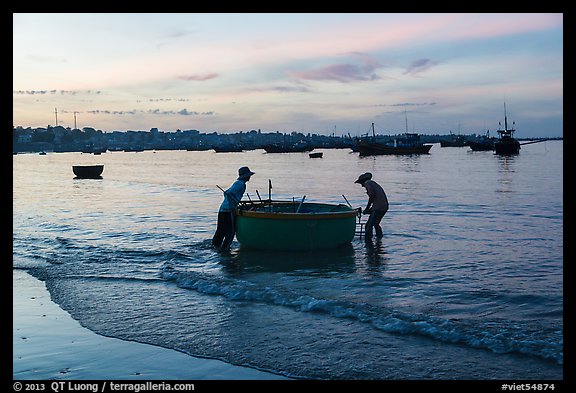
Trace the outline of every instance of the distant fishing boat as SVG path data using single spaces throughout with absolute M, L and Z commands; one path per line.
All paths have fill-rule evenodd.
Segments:
M 224 145 L 214 146 L 213 149 L 216 153 L 237 152 L 243 152 L 243 147 L 240 145 L 232 144 L 228 144 L 230 145 Z
M 358 211 L 346 205 L 340 204 L 316 203 L 304 203 L 304 197 L 301 202 L 267 201 L 252 203 L 242 203 L 236 210 L 236 237 L 242 247 L 267 250 L 296 251 L 306 251 L 335 248 L 350 243 L 354 238 Z
M 460 135 L 455 135 L 451 134 L 447 139 L 444 139 L 440 140 L 440 147 L 464 147 L 469 145 L 469 141 L 464 136 Z
M 432 146 L 432 145 L 421 143 L 419 134 L 415 133 L 406 133 L 402 135 L 391 138 L 384 139 L 375 135 L 374 127 L 374 123 L 372 123 L 372 137 L 359 138 L 356 142 L 356 146 L 360 156 L 383 155 L 399 155 L 422 154 L 428 154 Z
M 275 143 L 263 146 L 264 150 L 268 153 L 282 153 L 303 152 L 307 152 L 311 151 L 315 148 L 305 141 L 300 141 L 295 143 Z
M 469 147 L 474 151 L 494 151 L 494 144 L 497 138 L 489 136 L 489 131 L 487 131 L 486 134 L 479 137 L 474 140 L 469 140 Z
M 507 155 L 518 154 L 520 150 L 520 142 L 512 136 L 516 130 L 513 128 L 508 130 L 506 110 L 506 105 L 504 101 L 505 124 L 504 129 L 497 130 L 499 136 L 498 140 L 494 144 L 494 149 L 496 154 L 503 155 Z
M 359 140 L 357 144 L 360 156 L 381 155 L 400 155 L 423 154 L 428 154 L 432 146 L 432 145 L 421 144 L 418 134 L 410 133 L 393 139 L 393 142 L 388 143 L 384 143 L 372 141 Z
M 105 165 L 74 165 L 72 168 L 73 172 L 76 176 L 76 178 L 83 179 L 100 179 Z

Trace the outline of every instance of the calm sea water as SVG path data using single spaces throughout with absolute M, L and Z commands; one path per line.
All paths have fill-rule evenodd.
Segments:
M 228 153 L 175 151 L 111 152 L 97 156 L 78 153 L 20 154 L 13 157 L 13 268 L 26 270 L 45 281 L 53 299 L 84 326 L 103 335 L 171 348 L 196 356 L 213 358 L 298 378 L 327 379 L 563 379 L 563 141 L 550 141 L 524 146 L 518 156 L 501 157 L 489 152 L 473 152 L 467 148 L 442 148 L 436 143 L 428 155 L 362 157 L 348 150 L 324 150 L 324 159 L 310 159 L 307 153 L 267 154 L 262 150 Z M 368 170 L 388 193 L 391 208 L 382 223 L 385 237 L 369 246 L 357 237 L 348 247 L 323 252 L 283 253 L 242 249 L 235 240 L 230 253 L 220 254 L 209 247 L 222 194 L 217 185 L 226 188 L 235 180 L 238 167 L 246 165 L 257 174 L 246 184 L 249 198 L 268 198 L 268 180 L 272 181 L 272 198 L 334 203 L 345 203 L 343 195 L 355 208 L 367 204 L 364 189 L 353 181 Z M 72 164 L 104 163 L 103 180 L 73 179 Z

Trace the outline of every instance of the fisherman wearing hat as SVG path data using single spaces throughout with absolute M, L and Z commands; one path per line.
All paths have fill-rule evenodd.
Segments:
M 365 214 L 370 214 L 365 226 L 365 241 L 371 241 L 373 231 L 374 229 L 378 238 L 383 237 L 383 234 L 380 225 L 381 220 L 388 210 L 389 206 L 387 196 L 383 188 L 376 182 L 372 178 L 372 173 L 367 172 L 358 177 L 358 179 L 354 182 L 360 184 L 365 188 L 369 198 L 367 205 L 363 212 Z
M 228 249 L 234 238 L 235 234 L 234 211 L 242 199 L 243 196 L 246 189 L 246 184 L 254 173 L 247 167 L 245 166 L 238 169 L 238 177 L 237 179 L 228 190 L 224 191 L 224 199 L 220 206 L 218 215 L 217 228 L 212 240 L 212 244 L 213 246 L 222 250 Z

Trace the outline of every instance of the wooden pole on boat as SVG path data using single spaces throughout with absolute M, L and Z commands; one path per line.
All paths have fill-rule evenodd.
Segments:
M 299 212 L 306 197 L 306 195 L 304 195 L 301 201 L 297 210 L 296 209 L 296 213 L 300 213 Z
M 270 178 L 268 182 L 269 184 L 268 190 L 269 192 L 269 200 L 270 206 L 269 204 L 270 211 L 269 209 L 270 213 L 272 211 L 272 207 L 271 192 L 272 186 Z
M 263 204 L 263 202 L 257 189 L 256 191 L 257 195 L 261 204 Z
M 342 193 L 342 196 L 345 200 L 350 208 L 354 208 L 352 206 L 344 195 Z
M 358 234 L 360 238 L 362 238 L 363 228 L 363 223 L 361 222 L 362 212 L 362 208 L 360 207 L 356 209 L 357 213 L 357 221 L 356 226 L 359 226 L 360 228 L 359 232 L 355 232 L 355 234 Z M 352 205 L 350 203 L 345 196 L 345 195 L 342 194 L 342 196 L 345 200 L 347 203 L 349 207 L 353 209 Z

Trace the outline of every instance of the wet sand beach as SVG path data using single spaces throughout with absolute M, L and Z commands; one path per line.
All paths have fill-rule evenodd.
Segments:
M 270 373 L 245 367 L 235 366 L 218 360 L 193 357 L 177 351 L 160 347 L 101 336 L 83 327 L 65 311 L 52 301 L 43 283 L 22 270 L 13 270 L 13 380 L 43 380 L 48 379 L 85 380 L 274 380 L 286 378 Z

